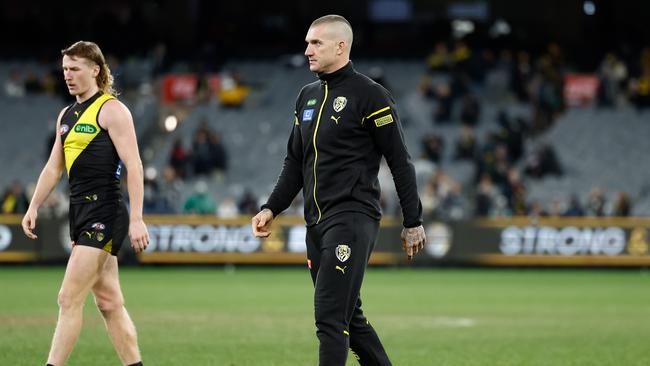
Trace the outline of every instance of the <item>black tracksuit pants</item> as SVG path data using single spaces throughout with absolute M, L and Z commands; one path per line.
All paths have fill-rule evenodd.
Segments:
M 378 234 L 379 222 L 365 214 L 353 212 L 345 212 L 326 219 L 320 223 L 307 228 L 307 250 L 309 267 L 315 288 L 314 302 L 317 333 L 320 342 L 319 355 L 319 366 L 344 366 L 350 348 L 361 365 L 392 365 L 375 331 L 363 314 L 361 307 L 360 290 L 367 264 Z

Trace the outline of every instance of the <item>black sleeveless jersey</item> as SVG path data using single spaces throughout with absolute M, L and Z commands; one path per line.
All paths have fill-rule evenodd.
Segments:
M 70 185 L 70 203 L 79 203 L 117 199 L 121 197 L 120 186 L 120 176 L 122 165 L 114 145 L 107 131 L 99 126 L 98 117 L 100 110 L 106 101 L 115 98 L 110 95 L 99 92 L 83 103 L 74 103 L 67 108 L 62 117 L 58 133 L 60 134 L 64 152 L 65 163 Z

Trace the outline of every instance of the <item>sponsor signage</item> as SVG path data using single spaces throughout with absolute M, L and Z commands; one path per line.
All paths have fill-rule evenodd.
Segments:
M 444 265 L 541 266 L 650 266 L 650 219 L 636 218 L 557 218 L 553 219 L 503 218 L 444 223 L 440 222 L 425 222 L 427 242 L 423 251 L 410 262 L 416 265 Z M 306 229 L 303 219 L 299 217 L 281 216 L 275 220 L 271 236 L 264 239 L 254 237 L 250 228 L 250 218 L 223 219 L 201 216 L 166 216 L 150 215 L 145 217 L 150 236 L 150 244 L 145 252 L 135 255 L 127 238 L 120 252 L 120 259 L 127 258 L 143 263 L 244 263 L 267 264 L 307 264 L 305 239 Z M 0 262 L 32 262 L 65 261 L 71 252 L 67 218 L 39 218 L 36 241 L 26 238 L 20 225 L 22 217 L 18 215 L 0 215 Z M 375 248 L 371 257 L 371 264 L 393 264 L 408 263 L 400 242 L 401 224 L 398 220 L 383 219 Z M 339 260 L 346 259 L 348 243 L 337 243 Z M 99 231 L 105 223 L 95 222 L 92 227 Z
M 302 218 L 285 216 L 275 219 L 272 234 L 266 239 L 255 238 L 251 231 L 249 218 L 230 219 L 226 220 L 206 217 L 174 216 L 151 216 L 145 218 L 150 236 L 150 243 L 146 251 L 138 256 L 138 261 L 146 263 L 244 263 L 275 264 L 302 264 L 307 263 L 305 236 L 306 228 Z M 395 253 L 381 248 L 385 246 L 379 244 L 370 263 L 392 264 L 399 260 Z M 399 232 L 393 229 L 394 243 L 395 251 L 400 249 Z
M 650 219 L 596 218 L 545 219 L 533 220 L 526 218 L 508 219 L 480 220 L 450 223 L 435 223 L 426 225 L 428 240 L 425 249 L 429 261 L 441 263 L 496 265 L 603 266 L 645 266 L 650 265 L 649 237 Z
M 598 78 L 592 74 L 568 74 L 565 76 L 564 91 L 565 103 L 571 107 L 579 107 L 591 105 L 597 93 L 599 82 Z
M 169 103 L 179 101 L 191 101 L 197 96 L 199 79 L 197 74 L 187 73 L 189 74 L 169 74 L 165 76 L 162 81 L 162 102 Z M 211 93 L 215 95 L 220 91 L 221 85 L 221 76 L 218 74 L 210 74 L 205 76 L 207 85 Z

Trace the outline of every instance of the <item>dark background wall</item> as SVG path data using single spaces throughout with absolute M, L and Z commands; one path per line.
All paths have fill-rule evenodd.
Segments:
M 583 11 L 585 2 L 580 0 L 509 1 L 505 0 L 466 1 L 386 0 L 332 0 L 325 2 L 299 1 L 271 1 L 263 2 L 247 0 L 227 1 L 194 0 L 184 1 L 162 0 L 96 2 L 73 0 L 62 2 L 38 2 L 19 0 L 0 1 L 0 32 L 2 39 L 0 58 L 58 58 L 60 49 L 79 39 L 93 40 L 119 57 L 146 55 L 158 43 L 165 43 L 170 56 L 177 59 L 190 59 L 208 54 L 221 59 L 235 56 L 250 57 L 272 57 L 286 53 L 301 51 L 304 34 L 311 21 L 322 14 L 337 13 L 346 16 L 355 28 L 355 56 L 422 57 L 428 53 L 436 40 L 450 39 L 452 11 L 484 12 L 474 19 L 476 32 L 468 38 L 474 47 L 502 47 L 541 50 L 551 41 L 558 42 L 579 67 L 594 68 L 604 52 L 611 50 L 624 53 L 648 44 L 650 39 L 650 28 L 646 24 L 650 8 L 649 1 L 592 0 L 596 14 L 589 16 Z M 512 32 L 497 39 L 488 36 L 488 31 L 496 19 L 503 19 L 510 24 Z M 402 20 L 381 20 L 373 16 L 376 9 L 390 9 L 387 15 L 397 15 L 406 9 Z

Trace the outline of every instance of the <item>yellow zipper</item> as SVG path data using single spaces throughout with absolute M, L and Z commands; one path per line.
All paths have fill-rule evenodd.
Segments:
M 318 157 L 318 153 L 316 143 L 316 139 L 320 121 L 323 108 L 327 100 L 328 92 L 328 88 L 327 83 L 328 82 L 324 81 L 325 93 L 323 101 L 320 108 L 313 136 L 313 144 L 315 153 L 313 170 L 314 178 L 314 184 L 313 193 L 314 201 L 316 205 L 318 211 L 318 215 L 317 224 L 320 220 L 322 215 L 317 199 L 316 194 L 317 181 L 316 172 L 316 166 Z

